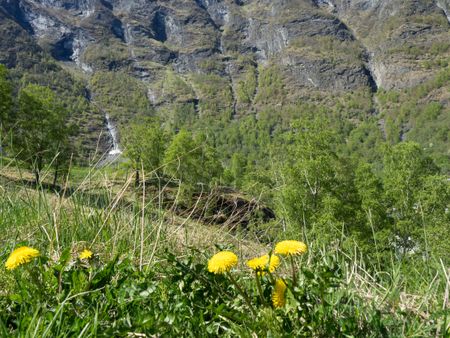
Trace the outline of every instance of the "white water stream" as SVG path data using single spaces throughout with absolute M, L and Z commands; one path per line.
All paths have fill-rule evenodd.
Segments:
M 116 127 L 113 124 L 108 114 L 106 112 L 105 117 L 107 124 L 107 129 L 111 139 L 112 143 L 112 149 L 107 153 L 110 155 L 118 155 L 122 154 L 122 150 L 121 150 L 118 142 L 117 131 Z

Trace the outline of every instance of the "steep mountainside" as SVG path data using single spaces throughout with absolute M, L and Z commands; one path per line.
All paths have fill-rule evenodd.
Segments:
M 424 97 L 414 97 L 415 107 L 434 101 L 442 106 L 437 118 L 441 136 L 437 143 L 445 145 L 449 132 L 447 79 L 437 87 L 427 85 L 445 72 L 450 54 L 450 2 L 445 0 L 181 0 L 174 1 L 163 0 L 0 0 L 0 62 L 34 74 L 52 59 L 58 62 L 54 66 L 88 88 L 84 97 L 96 103 L 88 111 L 81 109 L 79 115 L 93 135 L 106 125 L 96 106 L 100 106 L 109 113 L 114 121 L 122 125 L 137 113 L 149 114 L 156 112 L 175 128 L 199 118 L 213 117 L 225 121 L 257 114 L 272 107 L 278 111 L 301 102 L 334 108 L 338 100 L 355 126 L 374 113 L 386 137 L 390 134 L 385 125 L 399 132 L 393 139 L 406 139 L 408 132 L 421 142 L 427 141 L 415 134 L 422 111 L 401 113 L 402 97 L 411 102 L 407 97 L 416 88 L 427 87 Z M 448 145 L 439 150 L 445 156 L 449 155 Z M 422 118 L 423 124 L 431 123 L 428 118 Z M 392 102 L 392 91 L 398 98 Z

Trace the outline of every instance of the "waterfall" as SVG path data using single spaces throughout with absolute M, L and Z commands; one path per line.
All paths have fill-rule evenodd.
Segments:
M 119 146 L 116 127 L 113 125 L 109 116 L 106 112 L 105 116 L 107 124 L 107 129 L 110 135 L 110 136 L 112 143 L 112 149 L 107 153 L 110 155 L 118 155 L 122 154 L 122 151 Z

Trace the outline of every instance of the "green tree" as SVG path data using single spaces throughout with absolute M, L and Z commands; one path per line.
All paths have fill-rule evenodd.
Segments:
M 72 125 L 64 126 L 63 134 L 62 134 L 57 141 L 56 153 L 53 158 L 51 163 L 54 170 L 53 181 L 53 185 L 55 188 L 58 182 L 58 177 L 65 177 L 68 173 L 69 169 L 69 165 L 76 151 L 72 145 L 71 140 L 68 136 L 73 136 L 79 131 L 75 125 L 71 124 Z
M 169 138 L 166 132 L 162 129 L 160 121 L 156 119 L 146 118 L 137 120 L 130 124 L 124 132 L 122 136 L 125 156 L 129 158 L 131 167 L 135 170 L 135 184 L 139 186 L 140 178 L 140 174 L 142 170 L 147 171 L 153 171 L 157 174 L 159 174 L 164 154 Z
M 358 243 L 363 252 L 371 257 L 376 257 L 379 267 L 381 266 L 381 259 L 389 258 L 382 254 L 390 251 L 389 240 L 392 234 L 391 224 L 388 221 L 386 214 L 388 207 L 384 197 L 384 192 L 382 183 L 380 178 L 374 174 L 373 166 L 365 162 L 360 161 L 355 171 L 355 184 L 360 200 L 361 208 L 367 222 L 362 222 L 358 230 Z
M 438 258 L 442 258 L 447 265 L 450 263 L 450 211 L 450 182 L 446 176 L 442 175 L 428 175 L 422 179 L 422 188 L 417 194 L 417 217 L 420 221 L 420 227 L 418 232 L 421 236 L 426 255 L 430 255 Z
M 383 136 L 381 131 L 377 123 L 379 122 L 372 120 L 362 122 L 359 126 L 352 130 L 348 136 L 346 144 L 344 149 L 349 156 L 358 157 L 365 159 L 371 163 L 375 162 L 380 161 L 380 151 L 375 151 L 383 142 Z
M 239 187 L 242 185 L 246 173 L 247 161 L 245 157 L 242 153 L 238 152 L 237 152 L 233 154 L 231 159 L 230 164 L 229 172 L 234 183 L 235 187 Z
M 350 232 L 358 225 L 358 198 L 353 179 L 354 171 L 350 162 L 337 154 L 335 149 L 339 143 L 337 136 L 329 127 L 327 123 L 316 118 L 298 120 L 291 125 L 292 131 L 287 138 L 287 153 L 282 159 L 283 164 L 281 169 L 282 185 L 279 195 L 278 206 L 279 211 L 285 218 L 288 224 L 297 226 L 291 229 L 297 237 L 300 229 L 305 237 L 308 231 L 313 237 L 319 237 L 326 242 L 333 241 L 340 238 L 343 230 Z
M 185 130 L 181 130 L 174 138 L 166 152 L 164 160 L 166 173 L 179 180 L 184 190 L 191 191 L 195 190 L 197 184 L 203 184 L 207 186 L 211 184 L 216 179 L 221 177 L 223 169 L 221 164 L 213 147 L 209 146 L 204 135 L 200 135 L 194 138 L 192 134 Z
M 70 128 L 66 125 L 67 117 L 67 112 L 57 98 L 53 91 L 48 88 L 33 84 L 29 84 L 20 90 L 18 99 L 19 107 L 14 123 L 13 135 L 17 158 L 22 160 L 34 171 L 37 185 L 40 181 L 40 173 L 45 165 L 53 165 L 59 162 L 56 160 L 61 151 L 67 152 L 68 139 L 70 135 Z
M 422 223 L 420 215 L 420 203 L 419 196 L 423 193 L 425 188 L 424 183 L 432 176 L 438 174 L 439 169 L 429 157 L 425 155 L 419 144 L 412 142 L 403 142 L 393 146 L 387 146 L 384 151 L 383 170 L 383 184 L 386 198 L 390 206 L 389 214 L 387 215 L 394 221 L 394 230 L 396 246 L 401 255 L 413 251 L 416 247 L 422 238 Z
M 0 126 L 6 127 L 8 123 L 8 117 L 10 119 L 13 106 L 12 86 L 8 78 L 8 73 L 7 69 L 4 65 L 0 64 Z

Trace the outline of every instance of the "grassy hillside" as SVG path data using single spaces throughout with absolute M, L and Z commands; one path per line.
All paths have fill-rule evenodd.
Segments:
M 14 248 L 25 245 L 39 250 L 39 257 L 10 271 L 2 268 L 0 274 L 0 305 L 3 310 L 0 315 L 0 331 L 3 336 L 50 337 L 139 336 L 271 336 L 275 337 L 308 336 L 426 337 L 450 335 L 450 316 L 448 308 L 449 270 L 439 258 L 429 257 L 425 264 L 413 264 L 407 256 L 402 259 L 392 256 L 391 263 L 380 269 L 366 262 L 356 246 L 350 250 L 337 245 L 325 247 L 318 241 L 308 242 L 308 252 L 300 256 L 282 257 L 277 269 L 259 276 L 246 265 L 246 260 L 272 252 L 276 243 L 287 238 L 283 231 L 268 241 L 261 230 L 208 224 L 193 210 L 179 211 L 178 202 L 169 196 L 177 193 L 177 189 L 149 182 L 138 188 L 132 186 L 132 177 L 119 168 L 89 169 L 73 169 L 71 177 L 55 192 L 47 188 L 45 175 L 40 187 L 32 187 L 32 175 L 24 170 L 13 169 L 5 159 L 0 170 L 0 242 L 3 248 L 0 257 L 3 265 Z M 237 254 L 239 263 L 227 274 L 214 274 L 208 271 L 208 259 L 220 250 L 230 250 Z M 282 277 L 287 286 L 286 292 L 274 281 Z M 91 258 L 81 259 L 80 254 L 87 249 L 93 253 Z

